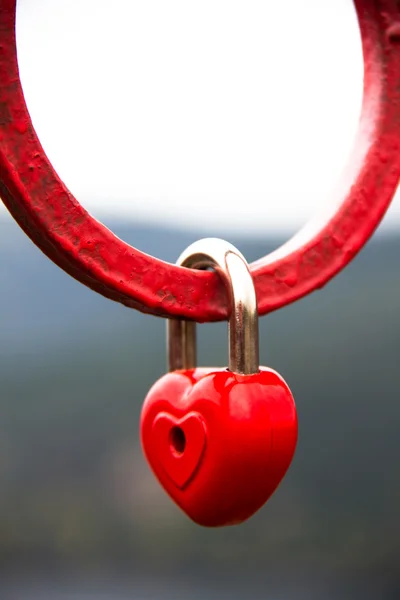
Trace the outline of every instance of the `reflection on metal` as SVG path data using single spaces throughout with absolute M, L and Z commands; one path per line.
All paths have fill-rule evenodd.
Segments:
M 212 238 L 200 240 L 189 246 L 179 258 L 177 264 L 186 267 L 196 269 L 212 268 L 221 278 L 227 290 L 228 303 L 230 308 L 229 325 L 229 369 L 233 372 L 249 375 L 259 371 L 258 319 L 257 302 L 254 284 L 245 259 L 235 247 L 223 240 Z M 196 323 L 177 319 L 168 319 L 167 324 L 169 370 L 189 369 L 196 367 Z

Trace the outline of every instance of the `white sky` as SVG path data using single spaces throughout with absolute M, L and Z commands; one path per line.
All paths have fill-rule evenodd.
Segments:
M 39 137 L 56 170 L 81 203 L 97 217 L 176 222 L 211 230 L 217 224 L 227 232 L 233 228 L 267 230 L 271 228 L 294 232 L 319 209 L 327 206 L 354 140 L 361 103 L 362 83 L 362 56 L 356 16 L 350 0 L 128 0 L 18 0 L 17 33 L 20 71 L 28 106 Z M 400 225 L 400 201 L 395 201 L 386 220 L 389 225 Z

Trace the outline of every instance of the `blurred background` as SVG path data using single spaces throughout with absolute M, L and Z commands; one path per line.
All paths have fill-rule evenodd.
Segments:
M 399 355 L 400 351 L 400 201 L 396 198 L 377 234 L 347 269 L 320 291 L 261 320 L 261 362 L 278 370 L 292 387 L 299 413 L 299 442 L 294 462 L 276 494 L 254 518 L 239 527 L 208 531 L 191 523 L 170 501 L 151 474 L 140 451 L 138 430 L 141 405 L 150 385 L 165 372 L 165 322 L 128 309 L 96 295 L 55 267 L 26 237 L 3 208 L 0 212 L 0 309 L 0 599 L 8 600 L 240 599 L 399 599 L 400 593 Z M 203 236 L 218 235 L 231 241 L 252 261 L 280 246 L 314 214 L 327 209 L 353 145 L 362 94 L 362 56 L 356 18 L 351 0 L 272 3 L 260 0 L 203 2 L 114 0 L 113 5 L 99 0 L 19 0 L 17 32 L 21 76 L 29 109 L 46 153 L 77 198 L 120 237 L 144 251 L 173 263 L 187 245 Z M 222 365 L 227 361 L 226 323 L 199 327 L 200 363 Z

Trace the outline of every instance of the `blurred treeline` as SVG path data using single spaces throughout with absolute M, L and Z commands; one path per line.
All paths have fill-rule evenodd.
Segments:
M 141 404 L 148 388 L 165 370 L 165 323 L 160 319 L 143 315 L 102 298 L 74 281 L 47 260 L 12 222 L 0 223 L 0 306 L 0 566 L 5 569 L 47 565 L 95 568 L 118 566 L 145 571 L 156 566 L 166 574 L 181 570 L 206 572 L 211 566 L 223 573 L 259 573 L 266 569 L 304 570 L 382 578 L 400 594 L 400 237 L 376 236 L 348 268 L 321 291 L 261 320 L 261 362 L 279 370 L 294 391 L 299 413 L 299 443 L 294 463 L 277 493 L 257 516 L 240 527 L 206 531 L 192 524 L 168 499 L 148 469 L 139 446 L 138 425 Z M 173 262 L 187 244 L 202 236 L 176 232 L 113 226 L 120 236 L 143 250 Z M 200 363 L 224 365 L 227 355 L 226 324 L 200 326 Z M 280 240 L 231 239 L 251 261 L 278 246 Z

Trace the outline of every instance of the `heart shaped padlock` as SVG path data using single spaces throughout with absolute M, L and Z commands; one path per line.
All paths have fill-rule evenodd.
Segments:
M 195 268 L 214 268 L 223 278 L 229 293 L 231 309 L 229 325 L 230 353 L 229 368 L 196 368 L 196 323 L 172 319 L 168 321 L 169 372 L 153 385 L 144 402 L 141 418 L 141 437 L 144 453 L 154 473 L 169 495 L 193 521 L 204 526 L 221 526 L 241 523 L 255 513 L 268 499 L 276 489 L 292 461 L 297 441 L 297 414 L 291 391 L 281 376 L 272 369 L 258 366 L 258 316 L 255 289 L 246 261 L 237 249 L 221 239 L 205 239 L 191 245 L 178 260 L 179 265 Z

